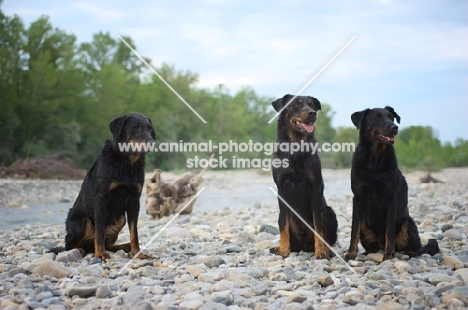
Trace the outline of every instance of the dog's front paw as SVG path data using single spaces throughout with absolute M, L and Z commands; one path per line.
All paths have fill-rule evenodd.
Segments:
M 318 259 L 331 259 L 329 258 L 333 257 L 333 253 L 331 251 L 323 250 L 317 250 L 315 253 L 315 258 Z
M 383 261 L 387 260 L 392 259 L 395 257 L 395 252 L 391 252 L 387 253 L 384 253 L 383 257 Z
M 103 261 L 107 261 L 105 260 L 110 259 L 110 256 L 108 252 L 95 252 L 95 257 L 101 259 Z
M 345 255 L 344 259 L 346 260 L 344 261 L 354 260 L 356 258 L 357 254 L 357 252 L 354 253 L 348 252 Z
M 151 259 L 152 257 L 152 256 L 148 254 L 140 253 L 136 256 L 132 253 L 133 258 L 132 256 L 132 258 L 141 259 Z
M 275 254 L 280 255 L 284 258 L 288 257 L 290 253 L 290 251 L 288 250 L 283 250 L 279 247 L 281 246 L 278 246 L 270 248 L 270 253 L 271 253 Z

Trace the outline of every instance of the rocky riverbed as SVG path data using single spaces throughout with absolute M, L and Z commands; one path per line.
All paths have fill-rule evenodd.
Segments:
M 397 258 L 380 263 L 382 254 L 359 255 L 348 267 L 337 256 L 330 260 L 316 260 L 312 253 L 293 253 L 286 259 L 269 253 L 268 249 L 279 242 L 277 226 L 278 208 L 274 198 L 262 199 L 254 185 L 258 183 L 265 188 L 265 197 L 271 197 L 271 176 L 247 172 L 212 172 L 204 177 L 205 192 L 201 194 L 192 214 L 179 216 L 155 238 L 172 217 L 156 221 L 143 214 L 139 220 L 140 246 L 148 244 L 146 250 L 154 259 L 131 261 L 124 252 L 111 253 L 111 260 L 104 263 L 90 255 L 83 258 L 76 250 L 56 254 L 46 253 L 49 248 L 63 244 L 65 233 L 63 222 L 52 225 L 21 225 L 12 229 L 0 230 L 0 309 L 70 309 L 248 309 L 335 309 L 339 308 L 362 309 L 455 309 L 468 306 L 468 169 L 447 169 L 433 175 L 446 183 L 419 184 L 420 171 L 406 174 L 409 185 L 409 209 L 417 224 L 423 243 L 429 238 L 437 238 L 442 252 L 432 257 L 425 255 L 412 259 L 399 253 Z M 351 195 L 347 192 L 327 196 L 329 204 L 334 208 L 339 220 L 339 243 L 333 247 L 342 257 L 349 243 L 352 210 Z M 326 188 L 349 177 L 349 171 L 331 171 L 324 171 Z M 226 195 L 232 190 L 237 195 L 252 195 L 255 199 L 233 200 L 231 205 L 215 195 Z M 205 194 L 212 199 L 211 204 L 219 203 L 219 208 L 203 208 L 207 201 L 202 199 Z M 73 199 L 74 189 L 66 190 L 56 197 Z M 121 232 L 118 243 L 129 241 L 128 228 Z M 49 190 L 51 196 L 57 188 L 57 184 L 51 183 Z M 30 206 L 24 213 L 25 218 L 34 209 Z M 246 189 L 238 190 L 247 180 L 249 184 Z M 0 187 L 15 186 L 6 181 Z M 20 189 L 15 195 L 23 194 Z

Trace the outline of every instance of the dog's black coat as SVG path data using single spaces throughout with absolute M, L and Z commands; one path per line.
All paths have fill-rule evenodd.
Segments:
M 307 152 L 296 152 L 292 154 L 278 150 L 274 155 L 275 159 L 288 162 L 289 166 L 285 167 L 273 168 L 273 177 L 278 189 L 278 194 L 320 235 L 332 246 L 337 240 L 337 222 L 335 212 L 327 205 L 323 195 L 324 185 L 322 177 L 320 160 L 317 153 Z M 277 126 L 277 143 L 300 143 L 304 141 L 308 143 L 315 143 L 314 127 L 317 111 L 321 109 L 321 104 L 316 98 L 305 96 L 298 96 L 280 113 Z M 269 250 L 286 258 L 291 251 L 295 252 L 304 251 L 315 252 L 316 259 L 329 258 L 333 255 L 322 241 L 288 208 L 282 200 L 278 198 L 280 213 L 279 212 L 280 245 Z M 278 113 L 294 96 L 287 95 L 271 103 Z
M 137 223 L 140 206 L 139 202 L 144 181 L 145 152 L 121 152 L 118 143 L 155 143 L 155 133 L 150 119 L 140 114 L 134 113 L 114 119 L 109 126 L 114 138 L 106 141 L 100 154 L 87 174 L 84 180 L 79 194 L 73 206 L 69 211 L 66 221 L 66 227 L 65 250 L 76 248 L 83 254 L 94 253 L 97 258 L 106 259 L 110 256 L 105 250 L 116 251 L 120 249 L 132 253 L 133 257 L 140 251 L 138 238 Z M 126 223 L 125 215 L 127 216 L 130 233 L 130 243 L 115 245 L 119 233 Z M 148 258 L 146 254 L 140 253 L 137 258 Z M 56 248 L 51 250 L 56 253 L 64 249 Z
M 354 259 L 357 254 L 359 239 L 366 252 L 373 253 L 384 249 L 384 260 L 394 258 L 395 251 L 404 252 L 411 256 L 427 253 L 432 255 L 440 251 L 436 240 L 430 239 L 428 245 L 422 247 L 417 228 L 408 210 L 408 187 L 405 179 L 398 167 L 393 144 L 398 128 L 394 122 L 395 118 L 399 124 L 400 118 L 393 108 L 388 107 L 382 108 L 368 109 L 354 113 L 351 117 L 353 123 L 359 131 L 359 143 L 353 156 L 351 175 L 351 186 L 354 193 L 352 227 L 350 246 L 345 256 L 346 260 Z

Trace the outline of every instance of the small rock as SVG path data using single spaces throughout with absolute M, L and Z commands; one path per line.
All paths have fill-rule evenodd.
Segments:
M 224 221 L 217 223 L 216 227 L 220 233 L 231 233 L 231 228 L 228 222 L 227 221 Z
M 431 284 L 436 285 L 442 282 L 449 282 L 456 281 L 456 278 L 453 277 L 445 274 L 436 273 L 432 273 L 428 275 L 428 280 Z
M 206 272 L 207 270 L 205 266 L 206 265 L 188 265 L 185 269 L 185 271 L 189 272 L 193 277 L 198 278 L 198 276 L 202 273 Z
M 260 284 L 261 285 L 254 286 L 252 289 L 253 294 L 257 296 L 264 295 L 268 293 L 269 289 L 266 285 Z
M 294 293 L 288 297 L 287 302 L 288 303 L 296 302 L 297 303 L 301 303 L 308 299 L 306 298 L 308 297 L 295 293 Z
M 450 300 L 455 299 L 462 301 L 464 303 L 464 307 L 468 305 L 468 298 L 459 292 L 455 291 L 454 291 L 450 293 L 442 296 L 442 301 L 446 304 L 448 304 Z
M 254 248 L 258 250 L 263 250 L 271 248 L 273 245 L 272 241 L 270 240 L 265 240 L 258 242 L 254 244 Z
M 18 274 L 25 274 L 27 275 L 32 273 L 30 271 L 25 269 L 21 267 L 18 268 L 14 268 L 9 271 L 8 276 L 11 278 Z
M 218 267 L 223 264 L 225 264 L 225 263 L 224 259 L 219 256 L 210 256 L 204 258 L 203 261 L 206 266 L 211 268 L 214 267 Z
M 453 228 L 453 225 L 451 224 L 443 224 L 441 227 L 442 232 L 446 232 L 448 230 Z
M 455 240 L 459 240 L 463 239 L 463 236 L 458 230 L 454 229 L 449 229 L 443 233 L 444 237 L 448 238 L 449 239 Z
M 394 263 L 394 267 L 397 269 L 398 273 L 402 273 L 409 270 L 411 267 L 408 262 L 402 261 L 397 261 Z
M 246 273 L 236 270 L 230 270 L 228 275 L 228 279 L 232 281 L 236 281 L 247 282 L 253 279 L 251 276 Z
M 274 235 L 278 235 L 279 233 L 279 229 L 271 225 L 266 224 L 262 224 L 260 227 L 259 232 L 265 232 Z
M 54 253 L 45 253 L 45 254 L 38 258 L 32 261 L 32 264 L 37 265 L 41 264 L 42 263 L 47 261 L 51 261 L 55 260 L 56 256 L 56 254 Z
M 323 275 L 321 275 L 316 278 L 317 282 L 323 287 L 326 287 L 330 285 L 334 284 L 334 282 L 332 278 L 327 274 Z
M 89 287 L 84 287 L 71 285 L 67 287 L 66 291 L 66 295 L 70 297 L 73 296 L 77 295 L 78 296 L 84 298 L 95 295 L 97 289 L 98 288 L 93 286 Z
M 447 302 L 448 309 L 459 309 L 465 306 L 466 304 L 462 301 L 456 298 L 453 298 Z
M 236 245 L 231 245 L 233 246 L 229 246 L 225 248 L 227 254 L 228 253 L 237 253 L 242 252 L 242 251 L 241 247 L 240 247 Z
M 141 286 L 130 286 L 130 287 L 122 298 L 122 300 L 125 305 L 130 305 L 128 306 L 134 305 L 141 301 L 145 293 L 145 289 Z
M 233 297 L 231 296 L 217 295 L 212 299 L 214 302 L 224 304 L 225 306 L 229 306 L 232 305 L 233 301 Z
M 199 309 L 202 305 L 203 307 L 203 301 L 199 300 L 192 300 L 188 301 L 184 301 L 180 303 L 180 307 L 190 309 Z
M 65 267 L 64 267 L 59 263 L 55 261 L 46 261 L 38 265 L 35 269 L 34 267 L 33 273 L 36 273 L 42 276 L 47 275 L 55 277 L 60 279 L 61 278 L 68 277 L 72 274 L 71 270 Z
M 10 309 L 16 309 L 18 306 L 18 304 L 14 302 L 10 299 L 5 299 L 1 301 L 0 306 L 3 310 L 4 309 L 10 306 L 10 307 L 14 307 Z
M 219 303 L 217 303 L 213 301 L 208 301 L 208 302 L 203 305 L 203 306 L 198 309 L 201 310 L 229 310 L 229 309 L 226 305 Z
M 109 296 L 111 292 L 109 285 L 99 285 L 101 286 L 97 287 L 96 293 L 96 297 L 99 298 L 105 298 Z
M 461 268 L 455 271 L 454 270 L 453 276 L 456 277 L 460 277 L 464 280 L 462 281 L 468 282 L 468 268 Z
M 379 253 L 369 253 L 367 256 L 369 259 L 375 262 L 382 262 L 383 260 L 383 254 Z
M 448 266 L 452 267 L 454 269 L 459 269 L 464 267 L 464 263 L 461 260 L 454 256 L 448 255 L 444 255 L 443 258 L 443 263 Z

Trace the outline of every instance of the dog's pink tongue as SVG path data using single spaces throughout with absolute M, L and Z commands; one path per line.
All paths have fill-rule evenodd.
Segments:
M 391 141 L 395 141 L 395 136 L 387 136 L 387 138 L 386 136 L 387 140 Z
M 311 124 L 309 124 L 301 123 L 301 126 L 305 128 L 308 133 L 312 133 L 314 130 L 314 126 Z

